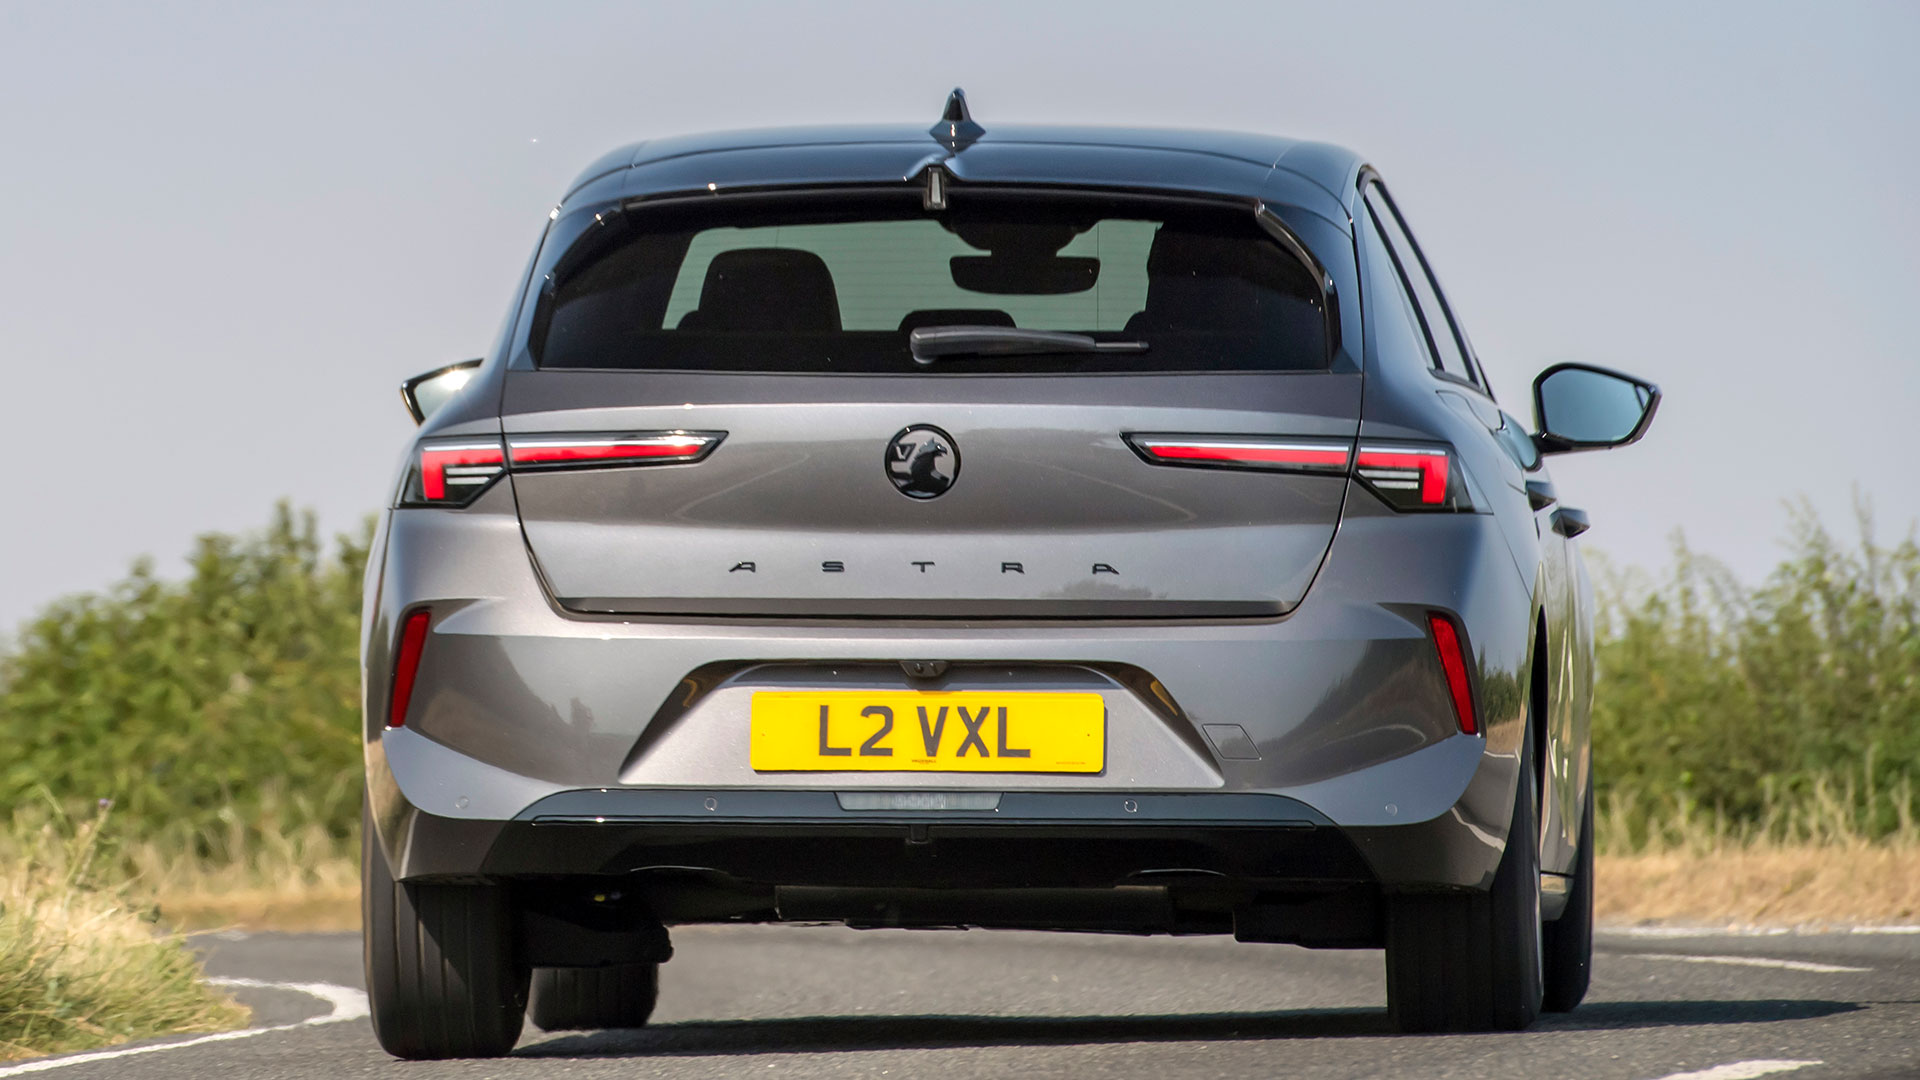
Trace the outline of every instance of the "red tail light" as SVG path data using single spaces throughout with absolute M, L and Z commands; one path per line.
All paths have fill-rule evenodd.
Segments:
M 1145 460 L 1157 464 L 1338 474 L 1346 472 L 1349 464 L 1351 443 L 1343 440 L 1256 436 L 1214 436 L 1131 434 L 1125 436 L 1126 441 Z
M 1460 471 L 1455 467 L 1448 449 L 1436 446 L 1380 445 L 1363 444 L 1359 447 L 1355 462 L 1355 472 L 1360 481 L 1396 510 L 1471 510 L 1473 506 Z
M 626 466 L 698 462 L 711 453 L 724 437 L 724 432 L 657 431 L 613 434 L 591 433 L 513 436 L 505 447 L 496 439 L 466 437 L 423 440 L 400 503 L 407 506 L 463 507 L 469 505 L 511 466 L 514 471 L 605 466 Z
M 1460 730 L 1466 734 L 1478 734 L 1479 727 L 1473 701 L 1467 663 L 1456 626 L 1447 616 L 1434 613 L 1429 615 L 1430 627 L 1435 645 L 1446 679 Z
M 398 727 L 404 724 L 430 620 L 430 613 L 425 610 L 415 610 L 406 617 L 399 639 L 391 688 L 388 727 Z
M 685 463 L 701 460 L 719 444 L 725 433 L 672 431 L 608 434 L 529 435 L 509 437 L 509 454 L 514 470 Z
M 498 439 L 460 438 L 425 440 L 419 445 L 417 465 L 411 471 L 402 501 L 404 505 L 425 506 L 465 506 L 472 502 L 506 470 L 505 454 Z

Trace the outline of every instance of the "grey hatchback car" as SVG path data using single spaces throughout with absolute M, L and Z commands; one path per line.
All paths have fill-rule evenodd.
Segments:
M 399 1057 L 487 1056 L 510 1051 L 527 1019 L 548 1030 L 644 1025 L 675 924 L 778 921 L 1234 936 L 1243 941 L 1386 950 L 1388 1010 L 1404 1031 L 1515 1029 L 1578 1004 L 1587 987 L 1592 920 L 1591 595 L 1576 541 L 1588 519 L 1559 500 L 1542 457 L 1637 441 L 1660 401 L 1652 384 L 1591 366 L 1557 365 L 1536 380 L 1532 430 L 1502 411 L 1428 260 L 1377 172 L 1346 149 L 1267 136 L 1066 127 L 981 127 L 957 90 L 936 125 L 765 131 L 657 140 L 618 150 L 587 169 L 550 216 L 496 344 L 484 359 L 422 375 L 403 388 L 421 431 L 407 451 L 369 563 L 365 617 L 365 961 L 378 1040 Z

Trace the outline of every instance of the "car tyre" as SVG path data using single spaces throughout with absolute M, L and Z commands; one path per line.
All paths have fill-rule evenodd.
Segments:
M 648 962 L 591 968 L 563 967 L 536 968 L 533 973 L 529 1012 L 531 1021 L 544 1031 L 637 1028 L 645 1026 L 658 999 L 659 964 Z
M 1533 737 L 1529 730 L 1519 759 L 1522 763 L 1506 847 L 1491 887 L 1485 892 L 1393 896 L 1388 909 L 1386 964 L 1389 1012 L 1393 1024 L 1403 1032 L 1470 1032 L 1526 1029 L 1537 1017 L 1543 1000 L 1543 930 L 1540 905 L 1538 845 L 1538 781 L 1533 765 Z
M 374 833 L 369 814 L 362 813 L 362 892 L 364 961 L 371 1016 L 377 1040 L 388 1053 L 403 1059 L 485 1058 L 505 1055 L 515 1046 L 524 1022 L 529 971 L 515 961 L 513 911 L 505 890 L 487 885 L 395 882 Z
M 1595 878 L 1594 829 L 1594 803 L 1591 774 L 1589 773 L 1581 822 L 1575 868 L 1565 909 L 1558 919 L 1546 925 L 1544 932 L 1545 988 L 1542 1010 L 1553 1013 L 1570 1012 L 1580 1004 L 1588 990 L 1591 974 Z

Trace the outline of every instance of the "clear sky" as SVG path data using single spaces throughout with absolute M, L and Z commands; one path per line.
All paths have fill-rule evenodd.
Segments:
M 1658 424 L 1636 449 L 1555 460 L 1562 495 L 1593 514 L 1590 543 L 1627 562 L 1661 565 L 1672 529 L 1754 578 L 1777 560 L 1786 498 L 1805 494 L 1830 521 L 1846 525 L 1852 487 L 1874 500 L 1885 535 L 1904 532 L 1920 512 L 1912 420 L 1920 402 L 1920 4 L 1355 5 L 1158 3 L 600 4 L 66 4 L 0 0 L 0 442 L 10 463 L 0 544 L 0 629 L 63 593 L 105 586 L 145 552 L 173 573 L 196 532 L 256 528 L 283 495 L 345 529 L 382 498 L 409 425 L 394 389 L 404 377 L 484 350 L 548 210 L 580 167 L 613 146 L 643 137 L 729 127 L 848 121 L 932 121 L 949 87 L 965 86 L 978 120 L 1171 125 L 1285 133 L 1355 146 L 1384 172 L 1429 250 L 1509 410 L 1527 416 L 1531 375 L 1553 360 L 1597 361 L 1655 379 L 1668 393 Z

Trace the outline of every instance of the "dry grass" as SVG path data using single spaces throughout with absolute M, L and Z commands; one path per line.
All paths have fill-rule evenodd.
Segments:
M 156 931 L 150 912 L 131 900 L 126 889 L 94 879 L 101 817 L 75 826 L 51 817 L 32 823 L 17 813 L 9 828 L 0 829 L 0 1060 L 85 1049 L 161 1034 L 225 1030 L 245 1024 L 249 1012 L 203 982 L 198 962 L 177 936 Z
M 125 855 L 143 889 L 153 896 L 160 918 L 177 930 L 266 929 L 297 931 L 354 930 L 360 929 L 358 844 L 332 838 L 316 825 L 265 834 L 234 826 L 213 845 L 213 855 L 185 859 L 169 848 L 150 845 L 131 848 Z
M 1820 925 L 1920 922 L 1920 829 L 1911 818 L 1912 792 L 1907 785 L 1860 800 L 1844 783 L 1819 783 L 1794 800 L 1781 799 L 1758 821 L 1737 825 L 1681 799 L 1608 798 L 1599 817 L 1598 918 L 1611 923 L 1675 922 L 1725 924 Z M 138 846 L 124 853 L 144 893 L 153 896 L 161 919 L 176 929 L 356 930 L 359 926 L 357 843 L 331 838 L 317 826 L 287 828 L 257 821 L 245 826 L 235 820 L 221 834 L 200 837 L 208 856 L 184 859 L 169 845 Z M 1868 817 L 1876 813 L 1898 823 L 1894 831 L 1869 839 Z
M 1601 854 L 1598 860 L 1597 917 L 1613 924 L 1659 922 L 1760 925 L 1842 925 L 1920 922 L 1920 846 L 1883 844 L 1838 846 L 1778 845 L 1698 851 L 1676 849 L 1628 854 Z M 268 874 L 255 867 L 207 867 L 170 873 L 158 894 L 157 910 L 169 925 L 183 929 L 358 930 L 360 921 L 357 862 L 338 855 L 285 875 Z
M 1819 926 L 1920 922 L 1920 847 L 1881 844 L 1840 847 L 1760 846 L 1701 852 L 1678 850 L 1626 855 L 1602 855 L 1597 864 L 1596 915 L 1605 922 Z
M 299 883 L 283 885 L 248 883 L 232 887 L 223 873 L 200 879 L 180 881 L 157 895 L 156 908 L 169 926 L 190 931 L 221 929 L 301 931 L 359 931 L 361 922 L 358 864 L 342 864 L 322 868 L 328 878 L 350 873 L 351 879 L 340 883 Z
M 1770 799 L 1759 820 L 1738 825 L 1676 796 L 1656 801 L 1616 796 L 1608 799 L 1596 824 L 1600 834 L 1596 915 L 1609 922 L 1665 922 L 1797 926 L 1909 923 L 1920 921 L 1920 827 L 1915 824 L 1912 786 L 1904 781 L 1889 791 L 1856 791 L 1849 782 L 1819 781 L 1796 799 Z M 1893 822 L 1891 832 L 1874 822 Z

